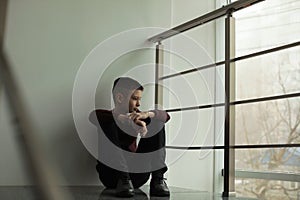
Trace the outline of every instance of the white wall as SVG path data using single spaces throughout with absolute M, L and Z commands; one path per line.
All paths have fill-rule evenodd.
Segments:
M 170 27 L 170 1 L 162 1 L 158 0 L 150 1 L 132 0 L 126 1 L 110 0 L 89 0 L 85 1 L 73 0 L 49 0 L 45 1 L 31 0 L 24 1 L 9 0 L 5 45 L 5 49 L 11 61 L 14 71 L 30 112 L 34 116 L 32 120 L 37 127 L 39 137 L 46 148 L 61 170 L 68 185 L 100 184 L 95 169 L 95 161 L 81 143 L 75 129 L 71 111 L 73 85 L 76 73 L 85 57 L 97 44 L 111 36 L 125 30 L 142 27 Z M 25 185 L 30 184 L 21 154 L 18 147 L 17 139 L 5 100 L 5 95 L 1 95 L 0 116 L 0 125 L 1 129 L 0 140 L 0 185 Z M 150 55 L 136 58 L 142 60 Z M 111 86 L 111 81 L 106 84 Z
M 150 1 L 142 0 L 119 1 L 93 0 L 83 1 L 75 0 L 52 0 L 44 1 L 30 0 L 26 1 L 13 0 L 9 1 L 5 48 L 12 62 L 13 68 L 18 81 L 41 140 L 60 169 L 68 185 L 95 185 L 99 183 L 95 168 L 95 161 L 82 144 L 75 130 L 71 109 L 73 84 L 77 71 L 87 54 L 98 44 L 113 35 L 126 30 L 143 27 L 161 27 L 168 28 L 202 15 L 215 9 L 214 1 L 200 0 L 191 0 L 183 2 L 179 0 L 167 1 L 154 0 Z M 186 153 L 169 166 L 168 179 L 169 185 L 206 191 L 213 191 L 214 169 L 214 154 L 202 151 L 195 151 Z M 30 184 L 18 146 L 10 115 L 5 100 L 5 96 L 0 95 L 0 125 L 1 129 L 0 140 L 0 185 L 25 185 Z M 215 139 L 212 110 L 197 112 L 186 112 L 181 116 L 175 113 L 171 115 L 172 119 L 168 125 L 168 143 L 179 145 L 184 142 L 184 134 L 192 131 L 197 133 L 193 141 L 193 145 L 213 144 Z M 131 67 L 153 62 L 154 58 L 152 52 L 146 50 L 129 53 L 114 61 L 105 73 L 99 84 L 96 97 L 96 105 L 102 107 L 109 107 L 111 84 L 115 77 L 125 74 L 131 73 Z M 214 69 L 201 72 L 200 76 L 191 75 L 189 81 L 199 104 L 211 103 L 215 101 L 213 85 L 216 78 Z M 206 64 L 215 59 L 215 23 L 210 23 L 200 28 L 185 34 L 191 37 L 202 47 L 204 57 L 198 65 Z M 166 62 L 174 70 L 181 70 L 190 66 L 182 58 L 173 55 L 166 55 Z M 146 80 L 154 78 L 151 73 L 143 73 L 135 70 L 132 74 L 140 75 L 139 79 Z M 182 45 L 175 38 L 171 43 L 171 48 Z M 178 102 L 171 98 L 168 106 L 176 106 Z M 170 83 L 170 88 L 180 88 L 179 84 Z M 186 96 L 182 89 L 177 91 L 180 97 Z M 151 105 L 151 101 L 146 103 L 145 110 Z M 196 116 L 198 124 L 194 122 L 192 116 Z M 184 104 L 188 105 L 190 99 L 185 99 Z M 176 124 L 182 124 L 181 129 L 177 129 Z M 180 122 L 181 118 L 185 120 L 185 124 Z M 193 48 L 188 50 L 194 55 Z M 145 95 L 152 97 L 151 92 Z M 195 123 L 198 127 L 193 127 Z

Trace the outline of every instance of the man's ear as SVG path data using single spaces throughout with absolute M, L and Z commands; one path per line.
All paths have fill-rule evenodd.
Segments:
M 124 95 L 121 93 L 117 93 L 116 96 L 116 102 L 120 104 L 124 101 Z

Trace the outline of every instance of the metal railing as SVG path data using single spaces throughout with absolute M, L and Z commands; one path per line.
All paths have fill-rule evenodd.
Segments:
M 159 82 L 164 80 L 210 68 L 214 68 L 225 64 L 225 93 L 226 95 L 224 103 L 219 103 L 193 106 L 189 107 L 175 108 L 170 108 L 165 111 L 170 112 L 179 112 L 191 110 L 207 109 L 217 107 L 224 107 L 226 113 L 224 127 L 224 145 L 214 146 L 166 146 L 170 149 L 195 150 L 220 149 L 224 150 L 224 185 L 223 196 L 228 197 L 232 189 L 232 184 L 234 184 L 235 172 L 234 161 L 234 150 L 237 149 L 273 148 L 283 148 L 300 147 L 300 144 L 269 144 L 247 145 L 235 145 L 233 141 L 234 135 L 230 128 L 230 116 L 231 118 L 230 108 L 237 105 L 268 101 L 291 98 L 300 97 L 300 92 L 296 93 L 262 97 L 253 99 L 248 99 L 236 101 L 231 100 L 231 87 L 230 83 L 231 79 L 230 75 L 232 66 L 235 62 L 283 50 L 299 46 L 300 45 L 300 41 L 280 46 L 238 57 L 235 57 L 230 54 L 231 50 L 231 36 L 232 32 L 231 27 L 234 22 L 232 19 L 232 13 L 262 1 L 263 0 L 240 0 L 233 3 L 194 19 L 156 35 L 149 38 L 148 40 L 155 43 L 158 42 L 156 55 L 161 55 L 156 58 L 156 71 L 155 104 L 159 104 L 159 98 L 156 96 L 159 95 L 158 89 Z M 226 16 L 225 23 L 225 60 L 210 64 L 186 70 L 169 75 L 161 76 L 157 71 L 162 64 L 163 64 L 159 57 L 161 57 L 162 47 L 162 41 L 196 27 L 224 16 Z M 236 175 L 241 176 L 239 170 Z

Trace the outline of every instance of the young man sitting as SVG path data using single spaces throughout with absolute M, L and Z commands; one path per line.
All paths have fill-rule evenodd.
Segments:
M 96 168 L 100 179 L 104 186 L 108 188 L 114 188 L 116 192 L 116 196 L 123 197 L 130 197 L 134 196 L 134 188 L 138 188 L 145 184 L 151 175 L 150 190 L 150 196 L 169 196 L 170 192 L 164 180 L 164 173 L 168 170 L 164 160 L 166 155 L 165 148 L 165 124 L 170 118 L 167 112 L 160 110 L 154 110 L 143 112 L 139 110 L 142 98 L 143 86 L 135 80 L 127 77 L 120 77 L 114 81 L 112 93 L 115 107 L 111 110 L 106 110 L 98 109 L 92 112 L 90 116 L 90 121 L 98 127 L 99 137 L 99 157 Z M 154 152 L 156 153 L 149 157 Z

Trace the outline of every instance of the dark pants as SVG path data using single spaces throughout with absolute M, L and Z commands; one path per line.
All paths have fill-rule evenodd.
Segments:
M 115 188 L 121 173 L 128 172 L 131 180 L 133 184 L 134 188 L 138 188 L 145 184 L 148 180 L 151 174 L 153 178 L 162 178 L 164 173 L 167 171 L 167 167 L 165 164 L 165 129 L 164 124 L 158 124 L 152 123 L 152 126 L 149 126 L 148 129 L 147 137 L 140 140 L 136 153 L 132 153 L 133 157 L 130 162 L 131 163 L 144 165 L 147 170 L 140 173 L 132 173 L 130 165 L 127 158 L 124 156 L 122 151 L 112 151 L 108 152 L 104 144 L 100 142 L 99 153 L 107 159 L 116 160 L 113 162 L 119 164 L 118 169 L 115 169 L 99 161 L 96 167 L 100 180 L 106 188 Z M 110 135 L 104 134 L 115 144 L 121 144 L 119 140 L 119 133 L 117 127 L 110 127 Z M 144 161 L 131 161 L 134 160 L 134 156 L 143 153 L 155 152 L 153 151 L 159 152 L 155 156 L 151 156 L 151 159 L 146 158 Z M 162 127 L 159 131 L 154 128 L 156 125 Z M 121 148 L 124 150 L 129 151 L 126 145 Z M 123 167 L 124 165 L 124 170 L 119 170 Z M 155 123 L 161 123 L 160 121 Z

